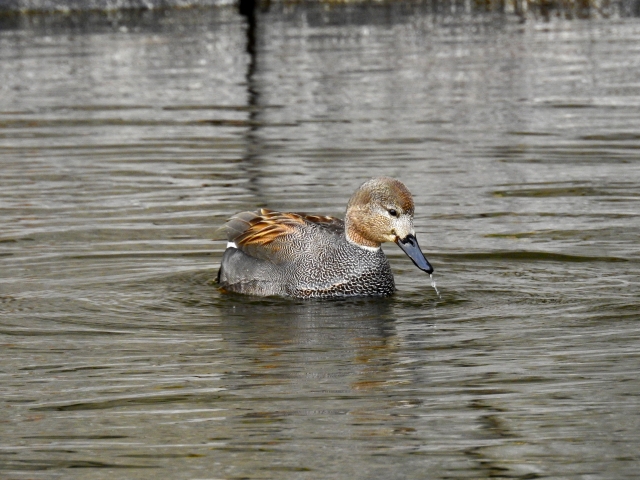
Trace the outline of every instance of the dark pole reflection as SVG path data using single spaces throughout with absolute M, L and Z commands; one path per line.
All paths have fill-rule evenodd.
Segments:
M 249 116 L 245 153 L 243 157 L 242 168 L 246 171 L 249 191 L 256 196 L 259 203 L 264 203 L 259 184 L 260 171 L 259 164 L 259 148 L 260 140 L 258 135 L 260 106 L 260 95 L 256 80 L 257 60 L 258 50 L 256 46 L 257 30 L 258 0 L 239 0 L 238 8 L 239 14 L 246 18 L 246 51 L 249 57 L 249 61 L 246 72 L 247 100 Z M 268 3 L 265 3 L 263 9 L 268 8 Z

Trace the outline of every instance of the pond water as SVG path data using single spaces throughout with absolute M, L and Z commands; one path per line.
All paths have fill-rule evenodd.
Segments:
M 370 6 L 276 6 L 258 15 L 252 56 L 248 52 L 245 20 L 232 8 L 4 18 L 0 35 L 0 474 L 4 478 L 322 479 L 637 478 L 640 462 L 640 23 L 637 18 L 544 19 L 433 10 L 429 5 L 380 5 Z M 225 242 L 213 239 L 224 220 L 235 212 L 264 207 L 342 216 L 350 194 L 367 178 L 384 174 L 403 179 L 415 196 L 417 238 L 434 268 L 440 299 L 429 281 L 394 244 L 385 246 L 399 287 L 393 298 L 338 301 L 296 301 L 222 294 L 213 282 Z

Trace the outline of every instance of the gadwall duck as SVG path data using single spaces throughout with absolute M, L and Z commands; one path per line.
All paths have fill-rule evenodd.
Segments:
M 395 242 L 411 259 L 418 268 L 430 274 L 434 271 L 420 249 L 416 239 L 413 225 L 414 205 L 411 194 L 403 183 L 393 178 L 381 177 L 367 181 L 359 187 L 348 202 L 344 221 L 337 218 L 299 213 L 284 213 L 263 209 L 253 212 L 241 212 L 229 219 L 225 226 L 228 242 L 218 274 L 218 284 L 226 291 L 263 296 L 275 295 L 302 298 L 324 298 L 358 296 L 389 296 L 395 291 L 394 279 L 387 259 L 381 248 L 382 242 Z

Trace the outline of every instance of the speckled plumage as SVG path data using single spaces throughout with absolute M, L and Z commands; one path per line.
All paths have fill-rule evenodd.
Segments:
M 407 188 L 397 180 L 382 177 L 365 183 L 353 195 L 347 209 L 346 222 L 336 218 L 296 213 L 284 213 L 262 209 L 255 212 L 241 212 L 230 219 L 225 226 L 229 245 L 222 258 L 218 279 L 220 286 L 227 291 L 264 296 L 276 295 L 300 298 L 317 298 L 359 296 L 389 296 L 395 291 L 394 279 L 387 259 L 379 245 L 384 241 L 395 241 L 419 267 L 429 272 L 434 271 L 419 250 L 413 231 L 413 202 Z

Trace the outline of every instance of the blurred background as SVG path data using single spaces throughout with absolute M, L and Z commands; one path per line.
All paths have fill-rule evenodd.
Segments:
M 0 477 L 10 479 L 70 478 L 265 479 L 480 479 L 635 479 L 640 468 L 640 277 L 640 3 L 636 1 L 460 1 L 303 2 L 0 0 Z M 235 212 L 262 207 L 342 216 L 350 195 L 364 181 L 380 174 L 400 178 L 415 195 L 417 239 L 434 267 L 439 296 L 426 276 L 394 245 L 385 246 L 399 289 L 392 298 L 314 302 L 221 294 L 214 281 L 225 244 L 216 231 Z

